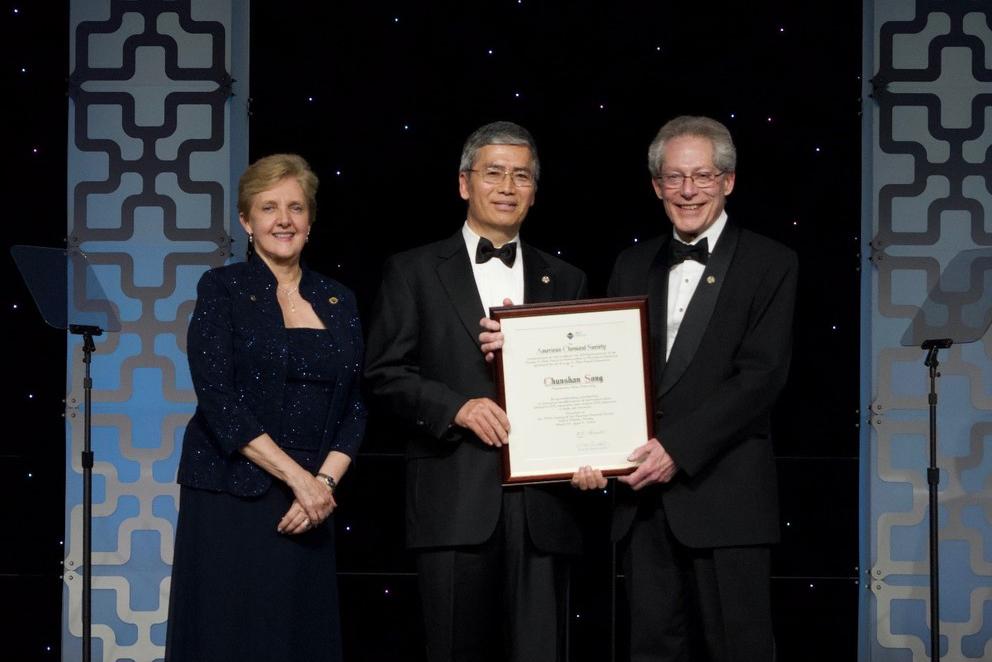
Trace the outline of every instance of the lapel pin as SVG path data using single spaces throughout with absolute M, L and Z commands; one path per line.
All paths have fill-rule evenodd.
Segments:
M 331 296 L 328 300 L 330 304 L 337 304 L 339 301 L 338 297 L 334 296 Z
M 711 275 L 707 277 L 706 281 L 709 285 L 713 285 L 716 281 L 716 278 Z
M 546 284 L 550 283 L 551 278 L 547 275 L 543 275 L 541 279 L 542 283 Z

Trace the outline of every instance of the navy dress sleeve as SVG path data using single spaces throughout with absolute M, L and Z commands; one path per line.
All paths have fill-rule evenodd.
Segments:
M 222 453 L 229 456 L 265 432 L 264 427 L 245 402 L 245 394 L 237 388 L 231 293 L 213 271 L 207 271 L 197 285 L 197 300 L 188 330 L 187 349 L 192 380 L 197 397 L 198 411 L 210 432 L 209 438 L 217 445 Z

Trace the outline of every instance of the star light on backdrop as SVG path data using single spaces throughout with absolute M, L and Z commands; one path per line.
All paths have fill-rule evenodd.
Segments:
M 40 45 L 49 43 L 49 34 L 32 34 L 37 18 L 15 6 L 3 18 L 5 62 L 21 62 L 10 70 L 3 83 L 14 100 L 6 104 L 5 115 L 9 127 L 17 127 L 6 136 L 9 153 L 6 191 L 18 200 L 8 207 L 8 220 L 20 229 L 5 236 L 7 316 L 4 320 L 6 381 L 5 396 L 8 433 L 0 447 L 0 476 L 4 484 L 3 500 L 10 505 L 0 515 L 12 534 L 0 556 L 0 575 L 9 578 L 0 588 L 8 605 L 22 604 L 33 614 L 47 614 L 46 624 L 8 630 L 20 637 L 29 632 L 22 642 L 11 642 L 3 656 L 18 659 L 23 649 L 26 659 L 55 659 L 60 634 L 56 622 L 61 586 L 63 473 L 56 456 L 64 455 L 64 430 L 60 414 L 64 385 L 64 334 L 47 327 L 39 317 L 8 254 L 13 243 L 44 243 L 58 246 L 64 236 L 64 209 L 58 206 L 64 197 L 55 193 L 64 179 L 64 159 L 46 160 L 49 144 L 64 146 L 64 64 L 65 44 L 48 51 Z M 32 603 L 32 592 L 46 586 L 44 609 Z M 52 57 L 62 60 L 53 66 Z M 39 578 L 33 585 L 29 577 Z

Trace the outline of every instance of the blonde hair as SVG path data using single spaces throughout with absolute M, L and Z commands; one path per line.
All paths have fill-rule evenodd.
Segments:
M 272 188 L 287 177 L 295 178 L 302 188 L 307 204 L 311 225 L 316 219 L 316 194 L 320 182 L 305 159 L 296 154 L 273 154 L 259 159 L 250 165 L 239 179 L 238 198 L 237 205 L 239 213 L 248 219 L 253 199 L 258 194 Z

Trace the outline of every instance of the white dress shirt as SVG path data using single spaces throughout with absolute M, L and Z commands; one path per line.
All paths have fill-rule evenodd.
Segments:
M 669 356 L 689 304 L 705 269 L 705 265 L 693 260 L 686 260 L 670 269 L 668 285 L 668 298 L 666 362 Z M 708 249 L 711 254 L 727 222 L 727 215 L 725 210 L 711 226 L 692 241 L 689 245 L 695 245 L 705 237 L 708 242 Z M 673 227 L 673 240 L 682 243 Z
M 470 228 L 466 222 L 463 226 L 462 232 L 473 270 L 476 286 L 487 316 L 491 307 L 503 306 L 503 298 L 508 298 L 515 304 L 524 304 L 523 257 L 518 235 L 506 243 L 517 242 L 516 256 L 513 266 L 508 268 L 498 257 L 481 264 L 474 262 L 480 237 Z

